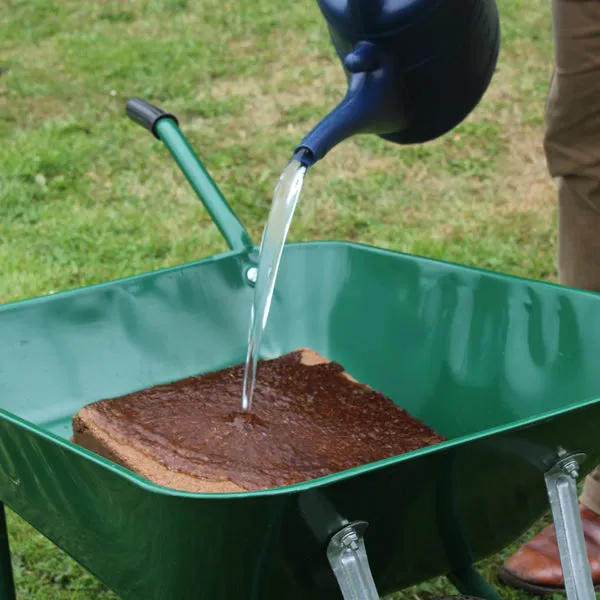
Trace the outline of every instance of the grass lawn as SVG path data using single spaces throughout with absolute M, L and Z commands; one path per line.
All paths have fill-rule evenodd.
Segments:
M 0 14 L 0 68 L 0 122 L 0 303 L 191 261 L 226 249 L 223 241 L 162 145 L 124 117 L 124 105 L 131 96 L 141 96 L 178 115 L 186 135 L 256 242 L 260 239 L 275 183 L 296 142 L 342 97 L 346 84 L 315 1 L 143 0 L 82 2 L 78 0 L 4 0 Z M 372 137 L 358 137 L 339 146 L 308 175 L 289 239 L 346 239 L 539 279 L 555 280 L 555 189 L 547 174 L 542 148 L 543 114 L 553 55 L 549 0 L 499 0 L 503 26 L 502 52 L 496 76 L 482 103 L 463 125 L 441 139 L 422 146 L 401 148 Z M 8 514 L 18 591 L 24 599 L 84 600 L 116 597 L 13 514 Z M 441 579 L 400 593 L 397 598 L 426 598 L 452 589 Z M 482 565 L 492 583 L 503 554 Z M 522 599 L 526 596 L 500 587 L 503 596 Z

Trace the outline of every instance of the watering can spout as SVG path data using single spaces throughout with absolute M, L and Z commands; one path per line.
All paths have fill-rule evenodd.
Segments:
M 375 134 L 390 142 L 403 145 L 422 143 L 438 138 L 451 130 L 464 120 L 480 101 L 490 82 L 498 59 L 500 40 L 500 23 L 496 0 L 317 0 L 337 54 L 343 65 L 348 82 L 348 91 L 343 101 L 308 134 L 297 148 L 296 158 L 308 167 L 323 158 L 335 145 L 356 134 Z
M 375 45 L 369 42 L 361 42 L 345 57 L 344 64 L 348 80 L 348 88 L 344 99 L 328 115 L 324 117 L 296 148 L 294 157 L 306 166 L 311 166 L 322 158 L 337 145 L 350 137 L 360 133 L 385 133 L 402 129 L 402 113 L 397 104 L 397 89 L 391 96 L 392 82 L 390 75 L 391 71 L 386 67 L 384 58 Z M 390 110 L 390 97 L 396 99 L 392 110 Z

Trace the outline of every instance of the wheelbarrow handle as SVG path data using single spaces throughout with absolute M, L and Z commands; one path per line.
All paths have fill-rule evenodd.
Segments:
M 180 130 L 178 119 L 173 115 L 139 98 L 133 98 L 127 103 L 126 113 L 132 120 L 152 133 L 155 137 L 163 142 L 212 218 L 230 248 L 235 251 L 241 251 L 253 248 L 252 242 L 247 232 L 198 158 Z
M 179 121 L 173 114 L 168 113 L 157 107 L 139 98 L 133 98 L 127 103 L 126 110 L 126 114 L 135 122 L 149 131 L 158 139 L 160 138 L 156 131 L 156 126 L 161 118 L 171 118 L 179 127 Z

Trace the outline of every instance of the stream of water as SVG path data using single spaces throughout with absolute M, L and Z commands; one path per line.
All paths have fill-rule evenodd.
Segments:
M 307 168 L 294 158 L 285 167 L 276 187 L 267 223 L 264 230 L 259 253 L 257 278 L 254 291 L 254 300 L 251 308 L 250 325 L 242 397 L 242 409 L 247 412 L 251 409 L 261 342 L 268 318 L 282 252 L 300 193 Z

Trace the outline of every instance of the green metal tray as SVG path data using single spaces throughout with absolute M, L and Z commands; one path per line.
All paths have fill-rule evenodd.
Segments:
M 382 595 L 440 574 L 448 574 L 463 592 L 494 597 L 470 565 L 507 546 L 548 509 L 543 472 L 555 459 L 558 447 L 587 453 L 582 476 L 600 460 L 600 439 L 596 431 L 600 416 L 600 295 L 350 243 L 320 242 L 289 244 L 285 248 L 262 355 L 271 358 L 304 345 L 343 365 L 354 377 L 376 388 L 450 439 L 446 443 L 299 485 L 261 492 L 214 495 L 188 493 L 162 488 L 70 442 L 72 416 L 86 403 L 244 361 L 252 290 L 246 276 L 254 247 L 171 119 L 164 118 L 156 129 L 206 204 L 233 249 L 226 254 L 172 268 L 0 307 L 0 500 L 83 565 L 124 599 L 165 600 L 256 600 L 333 599 L 341 596 L 326 558 L 325 544 L 333 515 L 369 522 L 365 541 L 374 578 Z M 13 598 L 7 546 L 3 544 L 0 599 Z

